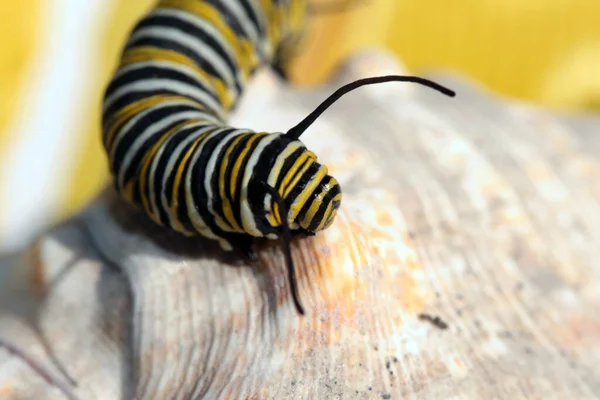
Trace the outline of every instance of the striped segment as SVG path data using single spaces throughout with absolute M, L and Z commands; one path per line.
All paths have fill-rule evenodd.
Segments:
M 304 17 L 305 0 L 162 0 L 133 29 L 123 52 L 120 64 L 106 90 L 103 108 L 103 141 L 117 190 L 128 200 L 138 206 L 155 222 L 189 236 L 199 234 L 218 241 L 227 251 L 248 236 L 278 238 L 284 218 L 294 231 L 311 232 L 326 228 L 330 224 L 341 201 L 341 192 L 337 181 L 327 174 L 327 168 L 316 161 L 316 156 L 297 140 L 292 140 L 280 133 L 255 132 L 226 126 L 226 116 L 235 105 L 252 73 L 262 64 L 271 62 L 280 44 L 298 33 Z M 288 206 L 290 212 L 283 217 L 264 184 L 274 187 Z

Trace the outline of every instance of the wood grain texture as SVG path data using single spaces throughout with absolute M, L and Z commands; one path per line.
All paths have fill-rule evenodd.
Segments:
M 260 261 L 250 265 L 203 239 L 186 239 L 157 227 L 106 190 L 79 215 L 43 235 L 18 257 L 3 262 L 0 336 L 41 362 L 65 385 L 68 381 L 56 366 L 61 364 L 78 386 L 71 388 L 80 399 L 221 399 L 595 399 L 600 395 L 600 149 L 600 119 L 566 118 L 490 95 L 473 84 L 444 75 L 430 76 L 458 91 L 454 100 L 421 87 L 398 84 L 364 88 L 344 98 L 318 121 L 302 139 L 341 182 L 345 198 L 333 227 L 315 237 L 295 240 L 294 253 L 307 316 L 299 319 L 289 297 L 283 260 L 278 241 L 259 242 Z M 400 65 L 384 53 L 368 52 L 349 59 L 329 85 L 312 90 L 298 90 L 280 83 L 266 71 L 257 76 L 233 119 L 233 124 L 262 130 L 285 131 L 342 83 L 361 77 L 402 71 Z M 12 354 L 0 348 L 0 398 L 61 398 L 65 396 Z

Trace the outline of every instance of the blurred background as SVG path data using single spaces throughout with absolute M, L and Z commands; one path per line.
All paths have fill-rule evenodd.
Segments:
M 77 210 L 94 197 L 107 181 L 107 167 L 100 143 L 99 123 L 102 94 L 128 32 L 137 18 L 154 4 L 153 0 L 27 0 L 0 3 L 0 32 L 3 39 L 0 55 L 0 251 L 12 250 L 23 244 L 39 229 Z M 600 0 L 364 0 L 362 5 L 345 12 L 316 17 L 309 26 L 308 39 L 302 54 L 294 63 L 290 74 L 297 85 L 314 85 L 324 81 L 340 62 L 349 55 L 363 48 L 384 47 L 394 52 L 412 73 L 430 69 L 445 70 L 468 77 L 500 95 L 552 108 L 565 113 L 589 113 L 600 108 Z

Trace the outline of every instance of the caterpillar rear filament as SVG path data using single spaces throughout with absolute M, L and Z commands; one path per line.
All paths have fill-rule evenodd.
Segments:
M 453 92 L 430 81 L 417 77 L 391 76 L 363 79 L 340 88 L 300 123 L 286 132 L 255 132 L 226 125 L 227 115 L 236 104 L 253 72 L 262 65 L 271 63 L 281 46 L 300 33 L 306 16 L 306 2 L 301 0 L 160 0 L 157 5 L 137 23 L 130 35 L 122 54 L 118 68 L 106 90 L 103 107 L 103 140 L 115 186 L 122 197 L 139 207 L 155 222 L 187 236 L 201 235 L 217 241 L 224 250 L 238 248 L 251 255 L 254 237 L 284 238 L 286 261 L 293 301 L 299 314 L 305 314 L 297 292 L 289 239 L 296 234 L 313 234 L 330 226 L 341 203 L 341 188 L 337 181 L 298 138 L 329 106 L 346 93 L 363 85 L 394 81 L 411 81 L 425 85 L 453 97 Z

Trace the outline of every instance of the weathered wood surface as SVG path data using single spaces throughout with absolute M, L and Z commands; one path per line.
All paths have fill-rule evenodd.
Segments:
M 338 219 L 330 229 L 314 238 L 297 240 L 294 250 L 307 317 L 299 319 L 288 296 L 283 259 L 277 241 L 261 244 L 261 261 L 252 266 L 214 249 L 214 244 L 200 240 L 185 240 L 155 227 L 107 191 L 82 213 L 44 235 L 17 258 L 5 261 L 1 300 L 0 338 L 27 352 L 69 387 L 50 355 L 62 365 L 78 385 L 71 390 L 81 399 L 153 398 L 346 399 L 593 399 L 600 395 L 600 119 L 562 119 L 546 111 L 501 100 L 468 83 L 444 76 L 437 79 L 458 91 L 455 100 L 410 83 L 364 88 L 341 100 L 303 138 L 340 181 L 345 194 Z M 342 82 L 369 75 L 398 72 L 400 68 L 383 53 L 367 53 L 350 60 L 331 84 L 315 90 L 299 90 L 279 84 L 268 72 L 256 78 L 233 122 L 256 129 L 284 130 L 296 122 Z M 59 399 L 65 396 L 5 349 L 0 349 L 0 399 Z M 418 317 L 422 312 L 442 319 L 449 327 L 443 330 Z

